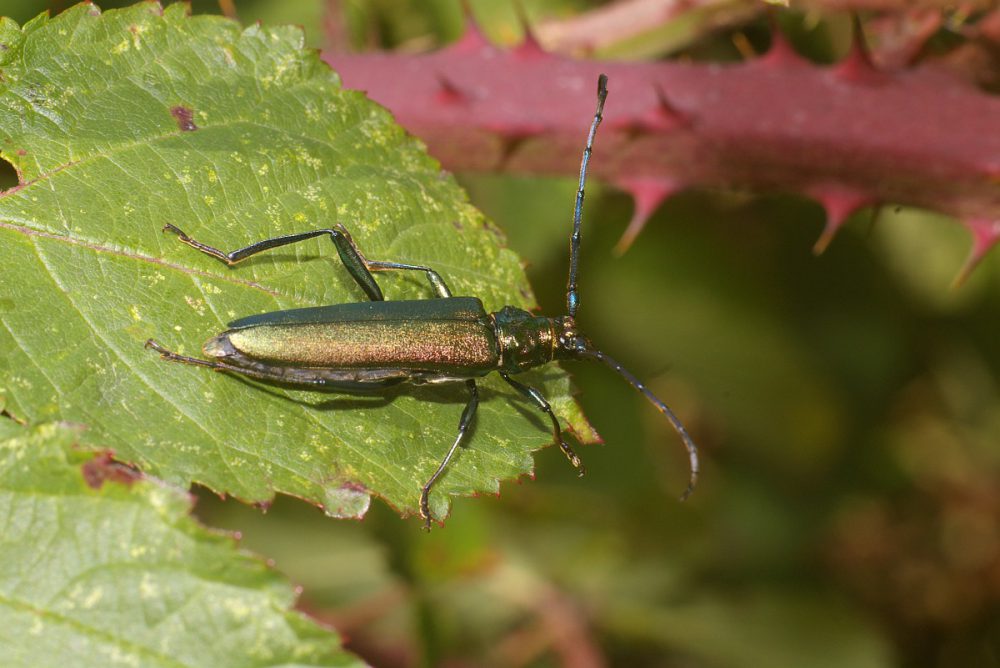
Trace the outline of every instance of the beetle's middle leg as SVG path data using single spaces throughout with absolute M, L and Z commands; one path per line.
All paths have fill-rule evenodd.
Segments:
M 429 493 L 431 488 L 446 469 L 458 447 L 461 443 L 471 424 L 479 403 L 479 398 L 477 386 L 475 380 L 470 379 L 465 382 L 471 394 L 470 400 L 463 411 L 459 424 L 457 437 L 446 455 L 434 473 L 423 486 L 420 499 L 420 511 L 425 523 L 425 530 L 430 530 L 432 520 L 429 508 Z
M 563 439 L 559 422 L 547 401 L 538 390 L 511 378 L 508 374 L 501 372 L 501 377 L 516 390 L 521 394 L 532 401 L 538 408 L 547 414 L 551 421 L 554 437 L 558 445 L 570 462 L 578 471 L 581 476 L 585 474 L 585 469 L 580 459 L 568 443 Z
M 424 271 L 432 287 L 440 298 L 448 298 L 453 295 L 439 274 L 434 270 L 425 266 L 392 262 L 370 261 L 366 261 L 366 267 L 371 271 L 402 270 Z

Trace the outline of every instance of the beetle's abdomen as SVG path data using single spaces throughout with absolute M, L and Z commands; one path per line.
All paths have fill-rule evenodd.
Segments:
M 499 360 L 499 349 L 493 323 L 476 300 L 456 298 L 452 299 L 403 302 L 368 302 L 363 305 L 348 304 L 318 309 L 262 315 L 249 324 L 244 320 L 206 345 L 206 354 L 211 346 L 221 350 L 229 345 L 244 356 L 282 366 L 317 367 L 340 369 L 406 369 L 448 372 L 457 375 L 482 375 L 496 368 Z

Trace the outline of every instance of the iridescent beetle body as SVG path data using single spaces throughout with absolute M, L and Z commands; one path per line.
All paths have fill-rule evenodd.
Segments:
M 206 342 L 203 350 L 207 356 L 233 366 L 271 376 L 280 375 L 285 382 L 364 391 L 403 382 L 418 384 L 456 381 L 482 377 L 493 371 L 516 373 L 557 359 L 561 351 L 557 343 L 565 331 L 563 319 L 535 316 L 523 310 L 508 306 L 495 313 L 487 313 L 480 300 L 472 296 L 421 300 L 360 302 L 280 311 L 246 317 L 228 324 L 229 329 Z

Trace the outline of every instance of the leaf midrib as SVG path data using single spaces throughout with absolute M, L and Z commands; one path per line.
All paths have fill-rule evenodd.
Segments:
M 25 602 L 0 593 L 0 605 L 21 613 L 27 613 L 56 622 L 69 627 L 85 636 L 101 640 L 109 646 L 118 649 L 127 648 L 139 655 L 157 661 L 160 665 L 177 668 L 190 668 L 191 664 L 182 663 L 147 646 L 138 644 L 123 637 L 111 634 L 73 618 L 58 613 L 52 610 L 37 607 Z

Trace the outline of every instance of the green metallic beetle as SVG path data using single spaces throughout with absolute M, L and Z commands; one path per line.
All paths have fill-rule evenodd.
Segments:
M 430 528 L 429 492 L 446 469 L 471 424 L 479 402 L 476 380 L 494 371 L 548 416 L 556 443 L 582 476 L 584 469 L 578 456 L 563 438 L 557 418 L 540 392 L 511 376 L 554 360 L 593 359 L 607 364 L 644 395 L 666 416 L 686 446 L 690 463 L 689 484 L 681 499 L 688 497 L 697 482 L 699 467 L 696 445 L 672 411 L 629 372 L 598 349 L 576 329 L 575 317 L 578 306 L 577 271 L 586 172 L 607 94 L 607 78 L 602 73 L 598 82 L 598 104 L 582 158 L 571 240 L 566 316 L 553 318 L 538 316 L 511 306 L 489 314 L 477 297 L 454 297 L 440 275 L 429 267 L 404 263 L 372 261 L 365 258 L 343 226 L 268 239 L 227 254 L 194 240 L 172 224 L 163 229 L 177 235 L 180 241 L 231 266 L 260 252 L 328 234 L 347 270 L 369 298 L 368 302 L 339 304 L 258 314 L 230 322 L 228 330 L 210 339 L 202 348 L 209 360 L 177 355 L 151 339 L 145 343 L 165 359 L 277 383 L 347 392 L 372 392 L 402 383 L 418 384 L 464 382 L 471 396 L 460 418 L 456 440 L 422 488 L 419 505 L 426 528 Z M 437 296 L 432 300 L 386 301 L 371 272 L 406 269 L 425 273 Z

